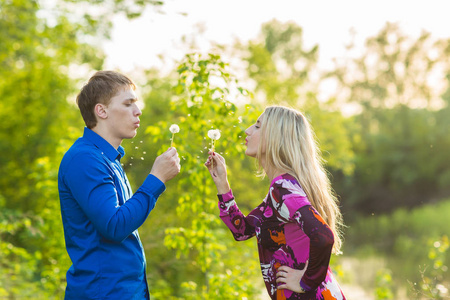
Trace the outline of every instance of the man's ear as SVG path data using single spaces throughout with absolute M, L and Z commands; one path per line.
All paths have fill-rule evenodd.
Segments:
M 98 103 L 97 103 L 94 109 L 95 112 L 98 117 L 102 119 L 106 119 L 107 117 L 106 106 L 104 104 Z

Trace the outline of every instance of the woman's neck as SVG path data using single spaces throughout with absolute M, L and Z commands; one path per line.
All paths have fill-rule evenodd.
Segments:
M 266 166 L 264 158 L 260 160 L 260 165 L 261 165 L 265 173 L 271 181 L 277 177 L 283 174 L 288 173 L 286 170 L 275 168 L 273 168 Z
M 275 169 L 271 170 L 265 170 L 265 171 L 267 175 L 270 180 L 271 181 L 277 177 L 283 174 L 284 174 L 288 172 L 285 170 L 278 169 Z

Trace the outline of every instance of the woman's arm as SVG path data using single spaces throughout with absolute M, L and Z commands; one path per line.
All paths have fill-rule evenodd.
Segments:
M 311 205 L 301 207 L 294 215 L 292 219 L 294 219 L 309 238 L 310 242 L 309 258 L 306 270 L 298 270 L 285 266 L 278 268 L 277 273 L 277 278 L 278 288 L 291 290 L 298 293 L 301 293 L 316 289 L 325 279 L 328 270 L 332 249 L 334 242 L 334 237 L 332 231 L 317 212 Z
M 255 235 L 255 227 L 251 224 L 250 220 L 251 216 L 245 216 L 239 209 L 235 201 L 231 190 L 223 195 L 218 195 L 219 201 L 220 218 L 227 226 L 231 231 L 236 241 L 241 241 L 249 239 Z
M 245 217 L 239 209 L 235 201 L 227 179 L 227 172 L 225 160 L 222 156 L 214 152 L 209 152 L 209 157 L 205 163 L 216 186 L 218 192 L 220 215 L 221 218 L 231 231 L 234 237 L 238 241 L 240 241 L 248 239 L 255 235 L 255 228 L 248 222 L 247 217 Z

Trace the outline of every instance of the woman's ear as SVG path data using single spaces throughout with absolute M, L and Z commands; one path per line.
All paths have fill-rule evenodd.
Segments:
M 94 109 L 97 116 L 102 119 L 106 119 L 107 117 L 107 113 L 105 104 L 97 103 Z

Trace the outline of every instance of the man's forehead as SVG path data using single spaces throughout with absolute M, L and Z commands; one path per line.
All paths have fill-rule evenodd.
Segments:
M 135 91 L 130 87 L 130 88 L 119 89 L 115 96 L 112 98 L 118 98 L 121 100 L 137 100 L 137 96 Z

